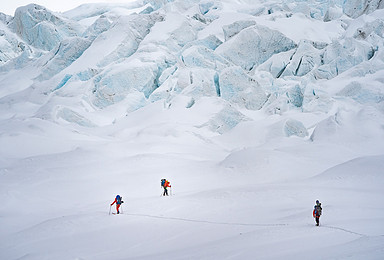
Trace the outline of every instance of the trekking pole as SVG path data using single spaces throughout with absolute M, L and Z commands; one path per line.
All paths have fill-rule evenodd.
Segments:
M 121 209 L 121 214 L 123 214 L 122 203 L 120 207 Z
M 109 215 L 111 214 L 111 208 L 112 206 L 110 204 Z
M 172 197 L 172 188 L 170 186 L 170 194 Z

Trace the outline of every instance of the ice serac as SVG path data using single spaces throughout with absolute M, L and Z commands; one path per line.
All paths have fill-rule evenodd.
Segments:
M 379 9 L 384 8 L 384 2 L 381 0 L 349 0 L 343 2 L 343 10 L 344 14 L 345 14 L 352 18 L 356 18 L 362 15 L 363 14 L 367 14 L 371 13 L 377 9 Z
M 189 81 L 186 87 L 182 91 L 181 93 L 190 97 L 196 100 L 202 97 L 210 97 L 219 96 L 215 88 L 215 79 L 216 71 L 211 69 L 203 68 L 192 68 L 194 69 L 185 68 L 182 75 L 189 77 L 186 79 Z
M 341 90 L 335 94 L 338 96 L 351 98 L 357 102 L 363 104 L 380 104 L 384 99 L 384 90 L 377 83 L 375 82 L 369 84 L 361 80 L 358 81 L 353 81 L 349 83 Z
M 47 58 L 52 57 L 45 65 L 44 68 L 38 78 L 40 81 L 49 79 L 65 68 L 71 64 L 82 55 L 85 50 L 89 47 L 91 43 L 89 40 L 79 37 L 72 37 L 61 41 L 59 45 L 49 53 Z
M 257 81 L 245 73 L 243 69 L 237 66 L 225 68 L 219 75 L 219 82 L 220 94 L 222 98 L 226 100 L 237 104 L 245 108 L 252 110 L 257 110 L 261 108 L 267 99 L 267 95 Z
M 12 19 L 12 16 L 7 15 L 1 12 L 0 13 L 0 22 L 4 23 L 4 25 L 8 24 Z
M 242 30 L 248 27 L 256 25 L 256 22 L 251 20 L 247 20 L 243 21 L 236 21 L 236 22 L 229 25 L 223 26 L 223 29 L 225 41 L 226 41 L 238 33 Z
M 152 102 L 157 100 L 164 99 L 167 107 L 170 106 L 179 95 L 186 97 L 185 100 L 189 100 L 185 105 L 185 107 L 189 108 L 193 106 L 196 101 L 203 97 L 215 97 L 220 96 L 216 87 L 217 74 L 216 70 L 206 67 L 184 67 L 186 66 L 178 67 L 177 65 L 165 70 L 159 80 L 159 83 L 163 84 L 151 94 L 150 99 Z M 168 77 L 165 80 L 164 77 Z
M 230 65 L 228 61 L 223 58 L 222 56 L 218 55 L 208 48 L 201 46 L 192 46 L 192 47 L 184 51 L 182 55 L 182 59 L 185 65 L 189 67 L 193 67 L 208 68 L 217 70 L 221 70 L 229 66 Z
M 377 19 L 375 20 L 366 22 L 365 24 L 354 31 L 353 36 L 355 38 L 359 40 L 366 40 L 375 45 L 379 45 L 380 39 L 384 37 L 384 20 L 382 19 Z M 384 13 L 384 11 L 380 13 Z
M 304 76 L 310 72 L 316 67 L 321 66 L 321 50 L 314 47 L 314 43 L 307 40 L 303 40 L 299 43 L 297 48 L 287 52 L 277 53 L 279 54 L 274 55 L 264 63 L 257 68 L 260 70 L 267 71 L 271 73 L 274 77 L 278 78 L 288 76 L 297 76 L 299 77 Z
M 281 76 L 303 76 L 310 72 L 315 67 L 320 65 L 321 63 L 320 51 L 313 46 L 311 42 L 304 40 L 300 42 L 296 51 L 289 63 L 289 64 L 285 69 Z
M 146 4 L 150 4 L 153 9 L 153 10 L 157 10 L 164 6 L 165 5 L 169 3 L 171 3 L 175 1 L 176 0 L 144 0 L 143 3 Z
M 85 38 L 91 39 L 91 40 L 95 39 L 98 35 L 105 31 L 106 31 L 111 27 L 112 23 L 113 22 L 109 20 L 107 16 L 101 15 L 91 26 L 86 29 L 82 36 Z
M 104 108 L 121 101 L 129 95 L 135 94 L 141 96 L 143 100 L 148 97 L 157 87 L 156 81 L 159 74 L 159 69 L 156 63 L 150 62 L 141 62 L 137 60 L 130 63 L 117 65 L 111 68 L 111 69 L 95 78 L 95 87 L 93 91 L 92 103 L 99 108 Z
M 284 127 L 284 131 L 285 135 L 289 137 L 292 136 L 304 137 L 308 136 L 308 132 L 303 123 L 297 120 L 293 119 L 289 119 L 285 122 Z
M 124 39 L 120 42 L 116 48 L 101 61 L 97 64 L 102 67 L 107 65 L 113 62 L 127 58 L 136 52 L 141 42 L 150 31 L 151 27 L 157 22 L 163 21 L 164 17 L 158 14 L 146 14 L 140 15 L 134 14 L 129 16 L 120 18 L 111 26 L 113 27 L 112 32 L 124 35 Z M 104 27 L 108 25 L 108 21 L 100 21 Z M 106 30 L 108 28 L 104 29 L 101 27 L 102 30 Z
M 352 18 L 356 18 L 364 14 L 369 14 L 375 11 L 375 10 L 384 8 L 384 4 L 382 0 L 320 0 L 314 1 L 292 0 L 283 1 L 288 4 L 291 11 L 295 13 L 302 13 L 309 17 L 320 20 L 326 21 L 326 22 L 340 18 L 344 14 Z M 282 4 L 280 8 L 284 8 Z
M 286 69 L 287 67 L 290 63 L 293 56 L 295 52 L 295 50 L 290 50 L 290 51 L 279 53 L 272 56 L 272 57 L 262 64 L 258 66 L 257 70 L 260 71 L 266 71 L 270 73 L 274 78 L 279 78 Z
M 269 28 L 264 26 L 256 25 L 242 30 L 237 34 L 221 45 L 215 51 L 236 65 L 240 66 L 246 70 L 250 70 L 266 61 L 268 59 L 273 55 L 282 52 L 289 51 L 297 45 L 293 41 L 278 31 Z
M 303 101 L 304 97 L 301 88 L 297 85 L 287 91 L 287 95 L 289 102 L 290 103 L 297 107 L 301 107 L 303 105 Z
M 204 98 L 219 100 L 238 109 L 258 110 L 262 108 L 268 113 L 283 115 L 290 110 L 329 112 L 332 100 L 317 94 L 322 92 L 314 90 L 320 80 L 373 74 L 382 68 L 382 40 L 384 33 L 383 10 L 375 10 L 383 4 L 376 1 L 346 1 L 340 0 L 322 1 L 287 0 L 282 3 L 274 1 L 256 5 L 252 0 L 240 1 L 192 0 L 184 1 L 158 0 L 144 1 L 129 6 L 101 4 L 84 6 L 62 15 L 53 13 L 43 7 L 33 4 L 18 9 L 14 18 L 0 14 L 0 62 L 7 63 L 0 67 L 1 71 L 33 65 L 39 72 L 32 76 L 36 90 L 42 86 L 58 95 L 77 95 L 80 91 L 83 100 L 94 109 L 102 110 L 112 106 L 124 106 L 124 112 L 133 111 L 150 103 L 162 100 L 166 107 L 175 107 L 176 102 L 188 108 L 199 106 Z M 343 83 L 335 92 L 339 98 L 353 99 L 361 104 L 378 103 L 382 95 L 378 88 L 368 90 L 362 80 L 356 79 L 354 84 Z M 292 33 L 282 22 L 292 19 L 303 22 L 304 34 Z M 342 12 L 355 7 L 359 10 L 361 4 L 365 9 L 365 15 L 356 19 L 346 18 Z M 78 124 L 85 125 L 78 115 L 62 108 L 59 119 L 70 118 Z M 86 117 L 88 113 L 67 105 L 68 109 Z M 337 33 L 326 29 L 331 23 L 338 26 Z M 319 34 L 314 37 L 313 32 L 307 33 L 309 28 Z
M 6 17 L 4 15 L 4 21 L 0 16 L 0 66 L 15 58 L 19 56 L 25 51 L 30 51 L 30 47 L 26 44 L 12 32 L 9 30 L 3 22 L 7 23 Z
M 334 41 L 328 46 L 324 49 L 324 53 L 322 55 L 322 61 L 323 65 L 319 66 L 314 73 L 317 78 L 322 79 L 330 79 L 335 77 L 341 73 L 346 71 L 351 68 L 365 61 L 370 60 L 373 56 L 375 52 L 375 48 L 369 43 L 364 41 L 360 41 L 353 38 L 347 38 L 341 41 Z
M 172 32 L 170 39 L 174 41 L 178 46 L 182 47 L 186 45 L 188 43 L 192 41 L 196 40 L 196 31 L 189 22 L 183 22 L 177 29 Z
M 20 37 L 30 45 L 39 49 L 46 50 L 51 50 L 58 45 L 60 41 L 68 37 L 73 37 L 79 35 L 82 30 L 81 26 L 75 22 L 60 16 L 37 4 L 30 4 L 16 9 L 14 18 L 9 25 Z
M 220 45 L 222 44 L 222 41 L 219 39 L 214 35 L 209 35 L 208 37 L 201 39 L 196 40 L 188 43 L 184 46 L 183 45 L 183 50 L 185 50 L 193 46 L 203 46 L 209 49 L 214 50 Z
M 215 9 L 216 10 L 221 10 L 222 8 L 222 3 L 219 1 L 214 1 L 207 0 L 209 1 L 201 1 L 199 4 L 199 10 L 201 14 L 207 17 L 210 17 L 210 19 L 214 19 L 218 17 L 214 14 Z

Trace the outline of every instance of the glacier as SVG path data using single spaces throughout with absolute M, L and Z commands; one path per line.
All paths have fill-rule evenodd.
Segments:
M 123 101 L 131 93 L 142 92 L 142 105 L 127 109 L 132 111 L 147 104 L 162 99 L 166 102 L 186 88 L 186 83 L 191 85 L 184 94 L 195 100 L 201 95 L 218 96 L 231 103 L 253 110 L 258 110 L 266 103 L 268 97 L 283 95 L 282 91 L 274 91 L 274 86 L 280 86 L 279 81 L 271 79 L 268 87 L 259 83 L 257 77 L 263 71 L 269 72 L 276 79 L 288 79 L 294 77 L 304 77 L 310 80 L 331 79 L 363 62 L 371 59 L 379 49 L 381 42 L 383 23 L 374 13 L 380 13 L 381 4 L 377 2 L 362 3 L 354 1 L 309 2 L 303 5 L 302 1 L 276 1 L 258 9 L 255 15 L 241 7 L 238 12 L 239 19 L 223 20 L 231 5 L 225 2 L 209 1 L 202 2 L 196 1 L 145 1 L 127 5 L 97 5 L 95 9 L 86 10 L 86 5 L 67 13 L 56 14 L 41 6 L 32 4 L 18 9 L 13 17 L 3 16 L 2 25 L 6 31 L 2 36 L 5 40 L 3 59 L 5 63 L 2 70 L 19 67 L 30 59 L 37 61 L 38 66 L 45 67 L 40 75 L 35 78 L 37 84 L 45 85 L 48 80 L 52 84 L 51 91 L 80 82 L 86 86 L 94 84 L 93 88 L 85 87 L 84 99 L 97 109 L 102 109 Z M 331 42 L 327 39 L 323 42 L 311 38 L 293 39 L 266 23 L 259 24 L 258 19 L 265 14 L 274 20 L 279 19 L 288 20 L 305 16 L 313 20 L 323 20 L 327 23 L 333 22 L 341 24 L 346 30 L 346 37 L 340 35 Z M 199 68 L 207 68 L 206 84 L 197 84 L 193 78 Z M 371 15 L 362 28 L 357 28 L 352 32 L 353 18 L 361 19 L 362 15 Z M 186 68 L 190 68 L 189 83 L 176 80 Z M 287 92 L 288 102 L 294 103 L 299 108 L 304 101 L 296 99 L 289 101 L 295 94 Z M 95 51 L 105 44 L 110 45 L 102 55 L 94 55 Z M 233 66 L 240 66 L 244 72 L 238 71 L 222 72 Z M 240 81 L 235 91 L 228 80 Z M 82 60 L 87 60 L 88 68 L 81 68 Z M 90 16 L 94 22 L 83 23 Z M 67 82 L 68 75 L 78 75 Z M 218 31 L 216 23 L 221 24 L 222 32 Z M 115 40 L 107 44 L 112 34 Z M 126 12 L 126 15 L 118 16 L 118 12 Z M 246 2 L 243 6 L 250 7 L 251 3 Z M 350 14 L 352 9 L 362 10 Z M 169 69 L 173 70 L 172 74 L 165 74 Z M 170 24 L 165 32 L 163 29 L 166 24 Z M 248 81 L 255 85 L 247 87 Z M 137 13 L 129 10 L 142 10 Z M 170 25 L 173 20 L 180 21 Z M 344 20 L 343 15 L 350 18 Z M 245 85 L 238 91 L 241 84 Z M 160 36 L 158 30 L 163 30 Z
M 383 208 L 384 100 L 384 2 L 379 0 L 138 0 L 134 2 L 86 4 L 65 12 L 54 12 L 36 3 L 19 7 L 13 15 L 0 14 L 0 259 L 282 259 L 381 259 L 383 255 Z M 313 225 L 311 211 L 316 198 L 323 202 L 324 210 L 320 228 Z M 118 193 L 124 196 L 123 215 L 111 215 L 110 201 Z M 172 196 L 162 198 L 158 181 L 168 177 L 172 184 Z

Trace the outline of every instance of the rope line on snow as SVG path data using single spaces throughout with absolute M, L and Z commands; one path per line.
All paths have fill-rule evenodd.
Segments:
M 331 226 L 325 226 L 323 225 L 321 226 L 326 228 L 339 230 L 349 233 L 361 236 L 363 237 L 367 237 L 367 235 L 352 231 L 342 228 Z
M 259 226 L 264 227 L 283 226 L 288 226 L 288 224 L 279 223 L 271 224 L 270 223 L 264 224 L 245 223 L 225 222 L 219 222 L 203 220 L 197 220 L 184 218 L 172 217 L 168 217 L 152 215 L 142 214 L 135 214 L 127 213 L 129 214 L 124 214 L 126 215 L 137 216 L 153 218 L 163 219 L 174 220 L 190 222 L 199 223 L 213 224 L 222 225 L 244 226 Z
M 257 223 L 247 223 L 225 222 L 219 222 L 203 220 L 189 219 L 185 218 L 173 217 L 158 216 L 154 215 L 143 214 L 139 214 L 125 213 L 124 215 L 138 216 L 141 217 L 155 218 L 160 219 L 175 220 L 189 222 L 199 223 L 214 224 L 219 225 L 240 226 L 249 226 L 268 227 L 272 227 L 289 226 L 289 224 L 283 223 L 267 223 L 263 224 Z M 331 226 L 321 225 L 325 228 L 338 230 L 352 234 L 364 237 L 368 237 L 368 235 L 367 235 L 349 230 L 343 228 Z M 378 235 L 380 236 L 384 236 L 384 235 Z

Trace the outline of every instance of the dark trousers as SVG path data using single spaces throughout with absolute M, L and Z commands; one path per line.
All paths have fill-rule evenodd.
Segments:
M 319 218 L 321 217 L 316 215 L 315 219 L 316 221 L 316 225 L 319 226 Z
M 166 187 L 164 187 L 164 191 L 163 196 L 168 196 L 168 192 Z

